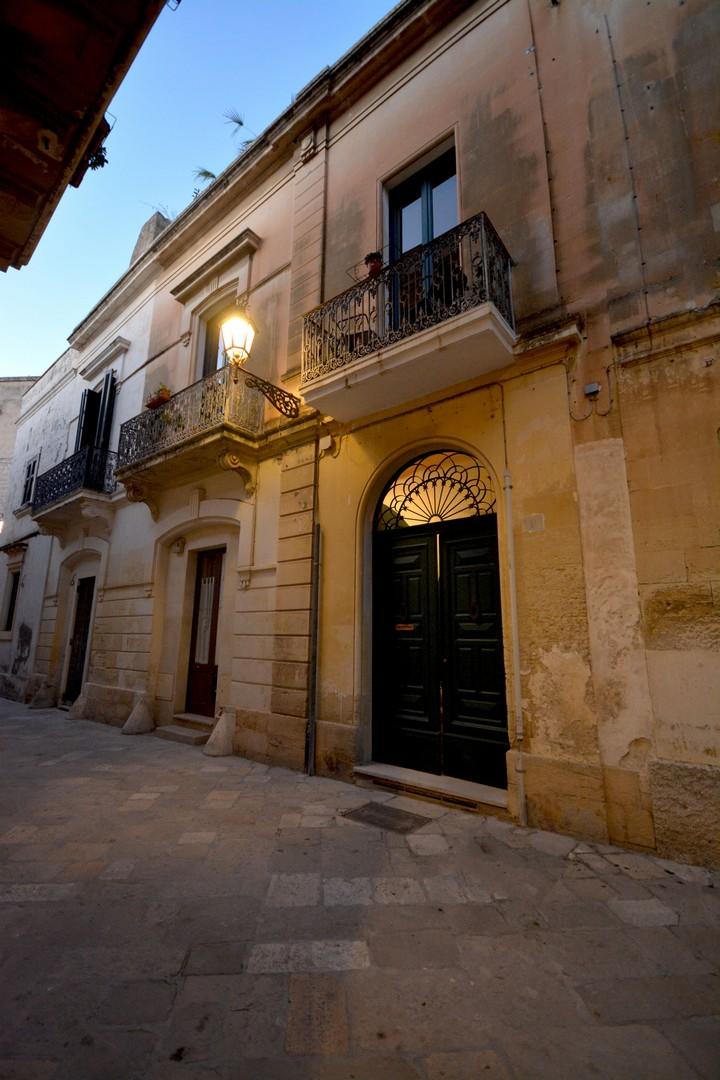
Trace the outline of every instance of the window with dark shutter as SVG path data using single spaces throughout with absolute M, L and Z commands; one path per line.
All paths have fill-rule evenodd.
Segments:
M 34 494 L 35 481 L 37 477 L 39 459 L 39 455 L 37 455 L 26 463 L 21 505 L 24 506 L 31 502 Z

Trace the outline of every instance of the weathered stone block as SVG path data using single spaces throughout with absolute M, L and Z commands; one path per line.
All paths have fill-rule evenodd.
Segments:
M 309 585 L 280 586 L 277 590 L 277 598 L 276 602 L 278 611 L 297 610 L 309 609 L 310 605 L 310 589 Z
M 248 659 L 237 659 L 232 661 L 232 677 L 234 681 L 272 685 L 274 664 L 270 660 Z
M 658 854 L 706 866 L 720 867 L 720 831 L 717 826 L 720 819 L 720 770 L 713 766 L 690 765 L 665 761 L 656 761 L 650 764 L 650 784 Z
M 148 653 L 150 646 L 150 635 L 125 634 L 121 636 L 121 645 L 113 647 L 129 652 Z
M 271 611 L 275 606 L 275 590 L 272 588 L 250 588 L 245 590 L 237 592 L 235 599 L 235 609 L 237 613 L 246 612 L 250 613 Z
M 312 556 L 312 534 L 304 534 L 306 535 L 290 537 L 280 540 L 278 544 L 278 562 L 307 558 Z
M 275 618 L 275 630 L 278 635 L 296 635 L 307 636 L 309 632 L 310 615 L 309 611 L 279 611 Z
M 275 662 L 272 666 L 272 682 L 275 687 L 299 690 L 305 690 L 307 686 L 308 674 L 308 664 L 301 662 Z
M 236 710 L 229 708 L 222 708 L 218 719 L 208 741 L 203 748 L 203 753 L 209 756 L 228 756 L 233 754 L 236 725 Z
M 267 752 L 268 758 L 272 763 L 300 770 L 304 767 L 307 722 L 305 718 L 285 715 L 273 714 L 268 717 L 267 734 Z
M 281 492 L 285 493 L 307 487 L 312 486 L 314 482 L 314 462 L 292 468 L 283 469 L 281 476 Z
M 289 513 L 285 516 L 281 517 L 278 523 L 278 537 L 281 539 L 298 536 L 305 534 L 311 534 L 313 526 L 313 515 L 311 510 L 297 513 Z
M 271 695 L 271 711 L 287 715 L 299 716 L 303 717 L 307 715 L 307 692 L 304 690 L 296 690 L 273 687 Z
M 307 661 L 309 654 L 309 637 L 305 636 L 278 636 L 273 639 L 268 639 L 273 641 L 274 654 L 274 658 L 279 661 Z
M 135 691 L 143 691 L 147 689 L 148 681 L 148 676 L 147 672 L 130 670 L 121 670 L 109 674 L 108 682 L 123 688 Z
M 637 772 L 627 769 L 605 767 L 604 773 L 607 807 L 608 832 L 611 841 L 651 849 L 655 847 L 655 837 L 652 814 L 648 807 L 648 796 L 644 789 L 642 776 Z
M 281 466 L 282 469 L 292 469 L 309 463 L 314 460 L 314 442 L 310 442 L 301 446 L 295 447 L 284 454 Z
M 317 723 L 315 765 L 316 771 L 322 775 L 351 778 L 354 764 L 357 759 L 357 728 L 346 725 L 319 722 Z
M 314 489 L 311 485 L 303 488 L 281 494 L 279 512 L 281 516 L 294 515 L 311 510 L 314 502 Z
M 34 709 L 44 709 L 54 707 L 57 701 L 57 689 L 54 683 L 50 679 L 46 679 L 41 682 L 29 704 L 29 708 Z
M 604 842 L 608 839 L 603 778 L 601 767 L 571 762 L 554 761 L 531 754 L 524 754 L 525 784 L 528 812 L 528 823 L 532 826 Z
M 266 660 L 273 659 L 274 649 L 274 638 L 269 635 L 239 635 L 235 636 L 234 649 L 235 659 L 255 659 Z
M 27 680 L 4 673 L 0 675 L 0 696 L 10 700 L 21 701 L 26 700 L 25 689 Z
M 310 559 L 300 559 L 282 563 L 278 566 L 277 575 L 277 584 L 281 586 L 301 584 L 306 584 L 311 581 L 312 567 L 312 563 Z
M 720 607 L 714 604 L 711 584 L 678 584 L 643 590 L 643 626 L 647 648 L 652 649 L 695 648 L 720 649 Z
M 129 716 L 134 704 L 135 694 L 133 690 L 116 686 L 106 685 L 88 681 L 84 684 L 82 696 L 85 698 L 84 711 L 85 718 L 119 727 L 124 725 Z
M 155 727 L 153 704 L 149 695 L 137 693 L 135 699 L 133 707 L 122 729 L 122 733 L 128 735 L 144 734 L 153 731 Z
M 262 611 L 258 612 L 239 612 L 233 616 L 234 633 L 241 635 L 267 635 L 272 634 L 275 626 L 275 613 L 270 611 Z

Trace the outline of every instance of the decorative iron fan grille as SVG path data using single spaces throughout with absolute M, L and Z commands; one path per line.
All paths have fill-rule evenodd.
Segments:
M 375 529 L 381 531 L 446 522 L 495 512 L 496 500 L 491 477 L 487 469 L 471 456 L 464 453 L 446 450 L 422 455 L 404 466 L 390 483 L 379 502 L 375 518 Z

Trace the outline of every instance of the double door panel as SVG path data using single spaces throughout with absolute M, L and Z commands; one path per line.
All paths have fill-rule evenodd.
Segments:
M 432 527 L 376 534 L 375 542 L 373 756 L 389 763 L 502 787 L 506 785 L 505 755 L 508 745 L 497 548 L 496 516 L 486 515 L 480 518 Z

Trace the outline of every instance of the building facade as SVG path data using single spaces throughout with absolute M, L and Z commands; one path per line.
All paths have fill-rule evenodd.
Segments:
M 509 813 L 516 821 L 707 863 L 718 863 L 720 656 L 720 478 L 717 431 L 719 319 L 716 70 L 708 53 L 720 19 L 710 0 L 640 5 L 619 0 L 551 3 L 547 0 L 405 0 L 347 54 L 305 88 L 271 127 L 149 245 L 69 337 L 69 349 L 26 396 L 14 463 L 16 624 L 0 655 L 12 693 L 71 704 L 76 713 L 122 725 L 141 698 L 159 727 L 202 740 L 218 715 L 232 730 L 235 753 L 348 779 L 354 775 Z M 246 370 L 226 366 L 219 328 L 241 299 L 258 331 Z

